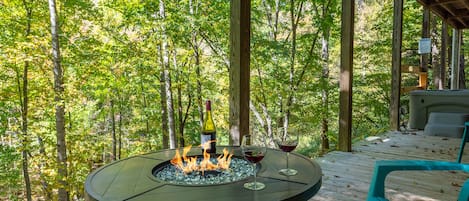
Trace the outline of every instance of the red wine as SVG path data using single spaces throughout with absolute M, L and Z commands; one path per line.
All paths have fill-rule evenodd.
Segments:
M 277 144 L 281 150 L 285 152 L 289 152 L 293 151 L 296 147 L 298 143 L 295 141 L 277 141 L 276 140 Z
M 285 145 L 279 144 L 280 149 L 285 152 L 289 152 L 293 151 L 296 147 L 296 145 Z
M 264 153 L 261 153 L 253 154 L 252 151 L 246 151 L 248 152 L 244 152 L 244 155 L 247 160 L 253 163 L 257 163 L 263 159 L 264 157 Z

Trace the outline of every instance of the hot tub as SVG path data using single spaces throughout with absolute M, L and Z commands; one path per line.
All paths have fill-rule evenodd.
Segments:
M 425 126 L 428 120 L 429 114 L 432 112 L 442 112 L 449 113 L 453 112 L 458 113 L 469 113 L 469 90 L 417 90 L 410 92 L 409 107 L 410 111 L 409 116 L 409 128 L 414 129 L 424 129 Z

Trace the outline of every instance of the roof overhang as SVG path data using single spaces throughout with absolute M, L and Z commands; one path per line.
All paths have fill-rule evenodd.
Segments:
M 465 29 L 469 28 L 469 0 L 419 0 L 417 1 L 425 7 L 430 9 L 434 13 L 441 17 L 443 20 L 454 28 L 459 29 Z

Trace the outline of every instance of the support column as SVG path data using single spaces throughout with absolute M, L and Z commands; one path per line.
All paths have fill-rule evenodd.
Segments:
M 230 92 L 229 113 L 230 145 L 240 145 L 241 137 L 249 133 L 249 117 L 250 71 L 250 29 L 251 31 L 250 20 L 251 0 L 231 0 L 230 9 L 231 13 L 230 18 L 230 66 L 229 70 L 230 76 Z
M 419 87 L 422 87 L 424 90 L 427 89 L 428 83 L 428 74 L 429 54 L 431 53 L 421 53 L 420 56 L 420 70 L 421 70 L 419 74 Z M 422 29 L 422 33 L 421 37 L 424 38 L 430 38 L 430 23 L 431 19 L 430 12 L 429 8 L 425 7 L 424 8 L 423 12 Z
M 403 10 L 403 0 L 394 0 L 394 15 L 393 28 L 392 51 L 392 77 L 391 90 L 390 113 L 390 124 L 391 130 L 396 130 L 396 131 L 400 130 L 399 124 L 400 120 L 399 112 L 400 102 L 401 75 L 401 59 L 402 37 L 402 32 Z
M 352 151 L 351 145 L 352 139 L 352 135 L 351 131 L 352 125 L 352 92 L 353 70 L 353 47 L 354 25 L 354 11 L 355 5 L 354 0 L 342 0 L 341 35 L 341 51 L 340 82 L 340 94 L 339 131 L 339 150 L 348 152 Z
M 448 39 L 447 26 L 446 22 L 442 22 L 441 41 L 440 61 L 440 81 L 439 83 L 435 83 L 436 87 L 440 90 L 442 90 L 445 88 L 446 84 L 446 67 L 447 49 Z
M 430 38 L 430 12 L 429 8 L 425 7 L 424 6 L 423 14 L 422 29 L 422 33 L 421 37 L 424 38 Z M 429 54 L 427 53 L 420 55 L 420 62 L 421 72 L 428 72 Z M 425 86 L 427 86 L 426 83 Z
M 461 30 L 459 29 L 453 29 L 452 45 L 451 74 L 451 90 L 460 89 L 459 84 L 459 79 L 460 75 L 459 68 L 460 55 L 461 39 Z

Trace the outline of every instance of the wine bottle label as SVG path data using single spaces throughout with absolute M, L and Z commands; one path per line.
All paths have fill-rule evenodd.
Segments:
M 202 134 L 201 137 L 201 145 L 203 145 L 212 140 L 211 137 L 211 135 L 206 135 Z M 210 149 L 210 145 L 205 145 L 208 146 L 209 150 Z

